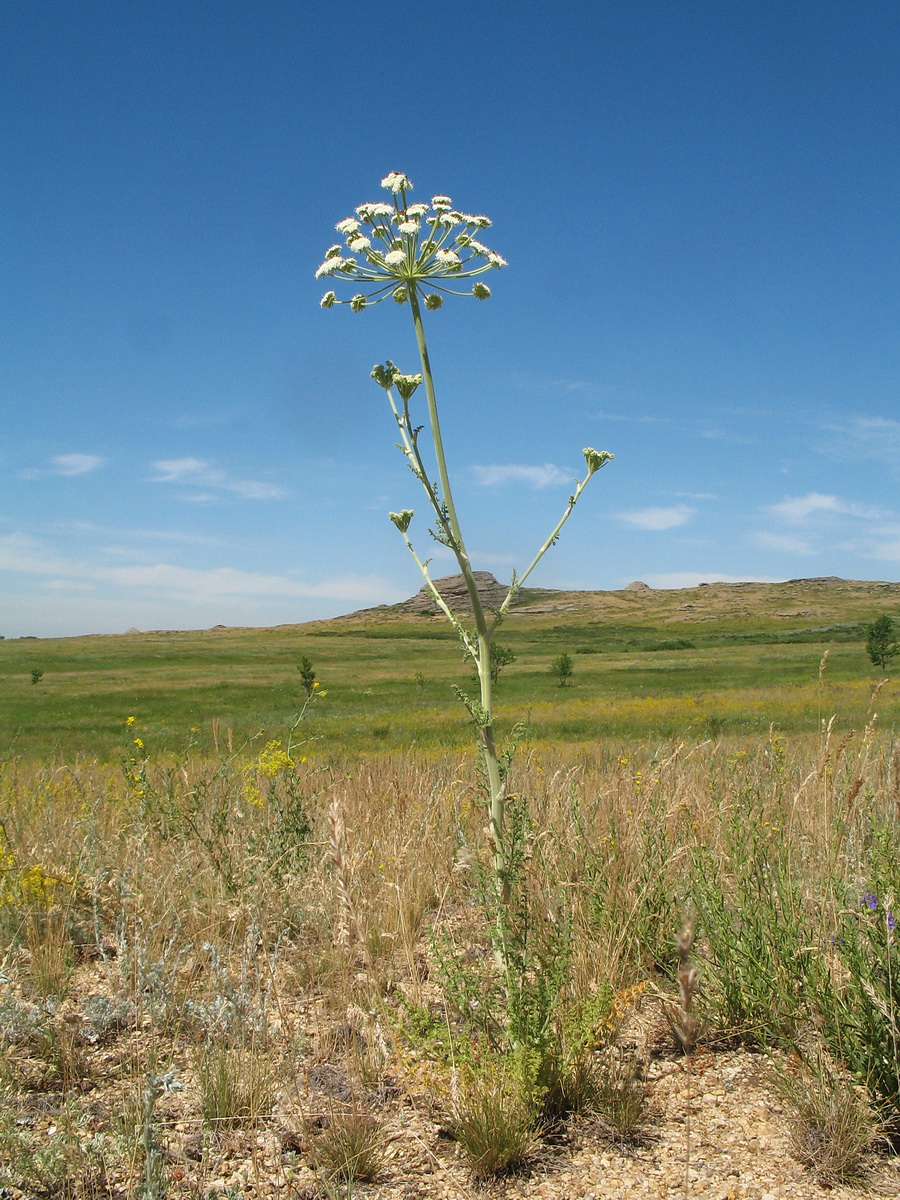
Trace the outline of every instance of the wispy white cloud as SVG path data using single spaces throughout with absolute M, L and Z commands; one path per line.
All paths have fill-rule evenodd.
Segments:
M 128 543 L 143 542 L 168 542 L 220 547 L 231 544 L 224 538 L 182 530 L 110 526 L 82 520 L 71 520 L 53 523 L 44 530 L 52 535 L 62 534 L 90 538 L 114 538 L 127 539 Z
M 886 515 L 884 511 L 872 506 L 842 500 L 836 496 L 814 492 L 798 497 L 786 497 L 783 501 L 765 507 L 764 511 L 790 524 L 799 525 L 815 514 L 826 513 L 849 516 L 861 519 L 883 519 Z
M 887 562 L 900 563 L 900 536 L 896 536 L 882 542 L 873 541 L 869 548 L 868 557 Z
M 824 448 L 826 452 L 843 458 L 870 459 L 896 466 L 900 465 L 900 421 L 889 418 L 860 416 L 846 421 L 832 423 L 825 426 L 828 432 L 836 436 L 832 442 Z
M 41 576 L 67 573 L 76 574 L 78 569 L 75 563 L 55 555 L 37 540 L 25 534 L 13 533 L 0 538 L 0 570 Z
M 483 486 L 500 486 L 509 484 L 522 483 L 537 489 L 572 481 L 574 473 L 550 463 L 539 465 L 523 465 L 519 464 L 476 466 L 471 468 L 477 482 Z
M 798 554 L 806 556 L 814 554 L 816 550 L 809 540 L 803 537 L 765 532 L 758 532 L 752 536 L 753 543 L 763 549 L 774 550 L 780 552 Z
M 96 455 L 74 453 L 52 456 L 49 460 L 49 466 L 42 468 L 28 468 L 19 472 L 19 477 L 24 479 L 37 480 L 52 477 L 74 477 L 88 474 L 102 467 L 107 461 L 104 457 Z
M 390 590 L 382 579 L 372 576 L 342 575 L 314 581 L 302 580 L 288 574 L 269 574 L 224 567 L 201 569 L 166 563 L 116 565 L 92 560 L 82 561 L 61 556 L 34 538 L 20 533 L 0 537 L 0 570 L 49 580 L 49 585 L 57 590 L 71 589 L 81 591 L 93 588 L 107 596 L 112 587 L 134 595 L 151 594 L 155 597 L 188 602 L 194 604 L 221 599 L 233 600 L 267 598 L 327 599 L 358 604 L 370 602 L 373 595 L 381 597 Z
M 650 507 L 616 514 L 618 519 L 636 528 L 649 531 L 662 531 L 682 526 L 688 522 L 697 510 L 689 506 L 681 504 L 673 506 Z
M 228 492 L 246 499 L 273 499 L 287 495 L 285 488 L 259 481 L 234 479 L 212 462 L 191 456 L 156 461 L 151 464 L 157 474 L 150 482 L 173 483 L 194 488 L 207 489 L 206 491 L 188 493 L 184 498 L 194 501 L 208 501 L 216 497 L 216 492 Z

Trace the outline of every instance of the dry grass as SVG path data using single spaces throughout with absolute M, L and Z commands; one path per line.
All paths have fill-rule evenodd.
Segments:
M 248 791 L 246 761 L 188 759 L 176 769 L 148 762 L 138 781 L 97 762 L 34 769 L 12 761 L 0 767 L 0 950 L 8 983 L 2 1030 L 11 1064 L 5 1086 L 13 1107 L 36 1090 L 62 1093 L 42 1119 L 0 1142 L 0 1182 L 12 1184 L 24 1137 L 46 1138 L 56 1104 L 75 1105 L 89 1128 L 78 1135 L 115 1186 L 129 1187 L 141 1165 L 107 1114 L 121 1106 L 123 1082 L 172 1067 L 186 1085 L 157 1104 L 158 1140 L 169 1149 L 169 1185 L 202 1188 L 221 1173 L 208 1148 L 192 1158 L 189 1143 L 208 1124 L 230 1126 L 228 1155 L 302 1183 L 310 1164 L 305 1134 L 296 1153 L 269 1152 L 266 1141 L 301 1127 L 325 1094 L 330 1105 L 383 1103 L 400 1088 L 416 1103 L 448 1094 L 452 1059 L 475 1035 L 461 1014 L 446 1006 L 429 933 L 436 924 L 450 931 L 465 968 L 487 996 L 495 985 L 477 883 L 489 856 L 481 801 L 468 757 L 422 758 L 412 755 L 373 757 L 354 769 L 281 768 Z M 530 842 L 541 866 L 528 876 L 529 904 L 570 933 L 559 1037 L 592 1050 L 610 1044 L 616 1027 L 615 997 L 649 981 L 673 1006 L 687 1007 L 678 989 L 678 935 L 691 913 L 693 871 L 700 846 L 728 889 L 738 887 L 734 822 L 773 864 L 784 849 L 804 912 L 820 921 L 823 947 L 846 891 L 867 890 L 867 842 L 873 822 L 897 829 L 897 751 L 872 729 L 852 738 L 826 727 L 819 739 L 604 745 L 522 753 L 514 768 L 511 786 L 529 799 Z M 705 931 L 698 924 L 693 955 L 701 979 L 690 1016 L 699 1028 L 715 1031 L 720 1016 Z M 611 1126 L 639 1123 L 639 1094 L 631 1077 L 618 1081 Z M 500 1087 L 481 1089 L 523 1133 L 522 1155 L 534 1130 Z M 301 852 L 285 858 L 293 821 L 303 829 Z M 368 1117 L 352 1134 L 362 1145 L 382 1121 Z M 265 1071 L 246 1066 L 253 1046 L 265 1046 Z

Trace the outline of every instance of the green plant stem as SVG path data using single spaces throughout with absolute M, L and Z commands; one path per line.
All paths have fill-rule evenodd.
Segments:
M 477 642 L 475 661 L 479 679 L 481 715 L 477 725 L 489 790 L 489 827 L 493 850 L 494 882 L 501 904 L 508 903 L 509 895 L 504 844 L 505 784 L 494 740 L 492 705 L 492 682 L 490 674 L 490 645 L 493 629 L 489 629 L 456 513 L 444 451 L 432 374 L 417 288 L 414 283 L 409 290 L 409 298 L 421 364 L 441 491 L 441 499 L 446 511 L 453 549 L 466 584 L 472 606 Z M 507 967 L 505 952 L 501 947 L 502 967 Z

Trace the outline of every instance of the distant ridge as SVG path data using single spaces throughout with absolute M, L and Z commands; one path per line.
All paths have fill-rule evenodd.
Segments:
M 849 605 L 858 613 L 856 620 L 870 619 L 886 606 L 900 616 L 900 582 L 847 580 L 835 575 L 790 579 L 779 582 L 704 582 L 679 588 L 654 588 L 637 579 L 619 589 L 575 590 L 527 587 L 516 597 L 515 608 L 520 618 L 577 614 L 588 620 L 601 620 L 629 610 L 636 616 L 643 611 L 664 623 L 684 619 L 683 613 L 691 613 L 689 620 L 705 621 L 728 612 L 735 617 L 753 612 L 775 618 L 832 619 L 837 609 Z M 316 622 L 325 625 L 341 620 L 364 621 L 378 617 L 403 618 L 435 615 L 440 611 L 429 590 L 425 588 L 400 603 L 376 606 Z M 435 584 L 451 611 L 469 611 L 469 596 L 461 574 L 435 580 Z M 508 585 L 502 584 L 489 572 L 474 573 L 481 598 L 487 609 L 496 608 L 505 600 Z M 868 597 L 880 599 L 872 605 Z

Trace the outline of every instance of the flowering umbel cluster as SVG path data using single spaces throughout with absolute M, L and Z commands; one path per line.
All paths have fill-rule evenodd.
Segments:
M 430 203 L 408 203 L 407 194 L 414 187 L 406 175 L 392 171 L 380 183 L 392 195 L 392 202 L 365 203 L 356 208 L 356 216 L 341 220 L 335 227 L 347 243 L 330 246 L 315 278 L 351 281 L 367 287 L 347 300 L 338 300 L 334 291 L 327 291 L 320 302 L 325 309 L 346 302 L 356 313 L 391 296 L 400 305 L 409 301 L 411 289 L 423 291 L 425 308 L 438 309 L 443 303 L 442 293 L 473 296 L 483 300 L 490 297 L 490 287 L 479 281 L 463 292 L 449 285 L 506 265 L 506 261 L 474 236 L 492 225 L 488 217 L 458 212 L 447 195 L 434 196 Z

